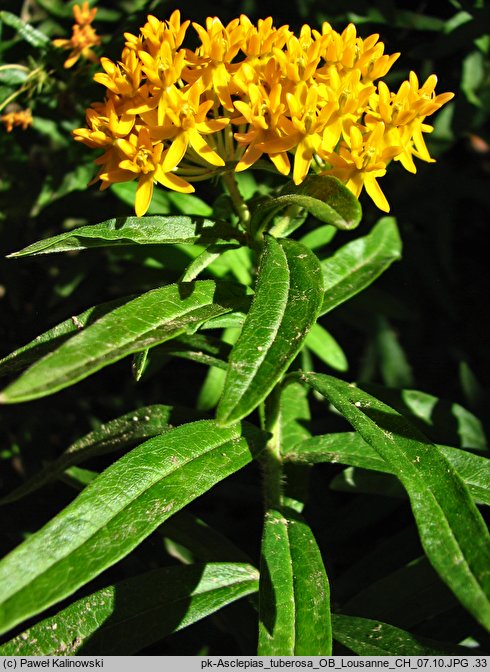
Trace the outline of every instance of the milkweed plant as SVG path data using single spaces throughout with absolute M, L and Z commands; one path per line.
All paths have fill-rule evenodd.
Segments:
M 319 319 L 365 289 L 402 254 L 395 218 L 383 216 L 366 236 L 348 241 L 327 257 L 323 252 L 334 235 L 341 237 L 360 224 L 362 191 L 386 214 L 390 209 L 381 178 L 396 164 L 415 174 L 418 162 L 433 162 L 423 137 L 434 129 L 427 120 L 454 96 L 437 92 L 434 73 L 421 82 L 415 72 L 394 88 L 384 80 L 401 54 L 387 54 L 377 33 L 361 39 L 352 23 L 339 33 L 329 23 L 294 31 L 267 18 L 254 23 L 244 14 L 226 24 L 210 16 L 203 25 L 183 21 L 176 10 L 166 22 L 150 15 L 137 35 L 126 31 L 120 61 L 102 57 L 95 81 L 104 88 L 86 113 L 86 125 L 73 131 L 74 140 L 96 152 L 97 182 L 103 190 L 126 183 L 136 214 L 76 228 L 35 243 L 10 256 L 17 258 L 106 247 L 149 246 L 187 252 L 173 282 L 93 307 L 69 318 L 2 360 L 3 372 L 25 369 L 1 393 L 2 404 L 28 402 L 62 390 L 129 355 L 136 382 L 157 362 L 162 387 L 170 391 L 175 381 L 170 362 L 185 357 L 197 369 L 208 366 L 195 410 L 159 404 L 144 407 L 97 427 L 1 501 L 12 503 L 64 474 L 85 474 L 80 492 L 68 506 L 4 558 L 0 565 L 0 629 L 12 634 L 0 648 L 2 655 L 133 654 L 239 600 L 247 604 L 257 624 L 258 655 L 332 655 L 332 641 L 358 655 L 441 654 L 449 651 L 442 642 L 427 642 L 393 625 L 343 612 L 330 602 L 328 547 L 320 549 L 308 521 L 308 475 L 318 462 L 394 475 L 408 497 L 425 557 L 455 597 L 483 628 L 490 628 L 490 548 L 488 532 L 476 504 L 490 504 L 485 458 L 457 448 L 432 444 L 415 421 L 357 385 L 312 369 L 346 371 L 344 353 Z M 184 508 L 251 463 L 253 477 L 261 482 L 263 513 L 261 545 L 256 559 Z M 158 566 L 107 586 L 103 572 L 126 557 L 151 534 L 163 531 L 181 564 Z M 101 41 L 92 26 L 96 11 L 77 6 L 72 39 L 57 39 L 53 46 L 70 51 L 65 67 L 72 67 L 81 57 L 94 61 Z M 161 189 L 185 199 L 202 181 L 221 193 L 206 214 L 159 215 L 152 206 Z M 79 469 L 83 460 L 111 452 L 114 461 L 100 473 Z M 322 408 L 327 433 L 314 434 L 309 405 Z M 342 417 L 350 431 L 328 432 L 328 417 Z M 246 178 L 251 172 L 260 188 L 250 191 Z M 102 574 L 95 587 L 84 586 Z

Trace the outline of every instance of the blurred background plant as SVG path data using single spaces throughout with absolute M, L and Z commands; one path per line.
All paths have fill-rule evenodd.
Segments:
M 477 450 L 485 450 L 488 431 L 489 326 L 484 317 L 489 295 L 487 290 L 490 152 L 490 5 L 483 0 L 448 0 L 444 3 L 385 0 L 343 2 L 339 0 L 260 1 L 256 0 L 170 3 L 157 0 L 105 0 L 90 24 L 101 38 L 93 39 L 91 54 L 118 59 L 126 31 L 136 33 L 149 11 L 164 20 L 178 7 L 183 18 L 203 22 L 207 15 L 218 15 L 224 24 L 243 10 L 252 20 L 269 16 L 298 30 L 304 21 L 315 27 L 328 20 L 337 31 L 354 21 L 361 37 L 379 32 L 389 54 L 399 50 L 402 55 L 388 81 L 393 89 L 414 69 L 422 80 L 436 71 L 439 91 L 454 91 L 457 95 L 438 115 L 427 146 L 438 162 L 437 168 L 419 163 L 416 177 L 393 165 L 383 184 L 403 238 L 403 263 L 393 266 L 377 283 L 329 316 L 328 329 L 342 346 L 337 363 L 347 379 L 392 389 L 390 400 L 403 398 L 402 389 L 424 390 L 410 402 L 420 415 L 427 411 L 434 440 Z M 5 259 L 5 255 L 41 238 L 78 226 L 133 212 L 134 184 L 115 185 L 104 193 L 86 185 L 96 172 L 91 151 L 72 140 L 70 130 L 84 125 L 85 109 L 101 96 L 101 87 L 92 81 L 97 64 L 67 49 L 74 32 L 73 4 L 60 0 L 4 0 L 0 17 L 0 250 L 0 355 L 7 354 L 55 324 L 95 304 L 176 279 L 184 249 L 172 252 L 132 248 L 51 257 L 49 261 Z M 456 603 L 423 560 L 410 520 L 408 506 L 380 482 L 350 478 L 339 465 L 314 470 L 310 508 L 319 543 L 327 545 L 334 602 L 359 615 L 379 618 L 426 636 L 457 642 L 471 637 L 490 651 L 488 638 Z M 3 409 L 0 432 L 1 486 L 8 492 L 77 438 L 104 421 L 144 404 L 177 402 L 190 405 L 186 380 L 201 373 L 183 360 L 169 390 L 162 387 L 158 368 L 137 385 L 127 374 L 127 360 L 55 397 Z M 201 511 L 221 530 L 233 536 L 237 518 L 250 527 L 250 552 L 260 535 L 260 494 L 245 472 L 239 489 L 222 484 L 213 496 L 203 498 Z M 19 503 L 11 516 L 3 517 L 2 555 L 73 498 L 70 486 L 58 485 Z M 215 619 L 173 636 L 157 653 L 236 652 L 234 636 L 246 640 L 247 623 L 240 634 L 228 632 L 223 620 Z M 192 196 L 156 190 L 149 214 L 209 214 L 218 192 L 212 183 L 203 183 Z M 325 254 L 371 230 L 380 215 L 364 195 L 364 217 L 359 231 L 333 238 Z M 247 195 L 265 193 L 281 180 L 275 175 L 246 173 L 239 184 Z M 154 541 L 127 558 L 115 572 L 131 574 L 134 567 L 155 557 Z M 325 495 L 342 514 L 335 522 L 322 507 Z M 209 406 L 204 387 L 197 405 Z M 385 552 L 396 539 L 399 555 Z M 305 232 L 315 230 L 314 222 L 306 221 Z M 380 596 L 388 593 L 393 598 L 389 605 Z M 116 380 L 120 395 L 111 395 Z M 214 202 L 215 213 L 223 203 Z

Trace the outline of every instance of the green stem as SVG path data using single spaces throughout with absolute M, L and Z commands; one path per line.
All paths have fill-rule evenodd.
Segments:
M 246 203 L 241 194 L 233 171 L 230 171 L 223 173 L 222 178 L 225 185 L 226 186 L 231 198 L 236 212 L 244 229 L 248 232 L 248 225 L 250 221 L 250 212 Z
M 9 103 L 10 103 L 21 94 L 24 90 L 23 87 L 12 94 L 0 104 L 0 112 L 5 108 L 7 107 Z
M 264 418 L 264 427 L 265 431 L 270 432 L 271 436 L 267 443 L 261 459 L 263 471 L 263 479 L 264 497 L 266 509 L 281 507 L 282 499 L 283 465 L 281 453 L 281 441 L 280 404 L 281 386 L 279 383 L 273 391 L 265 401 Z
M 30 70 L 28 67 L 20 64 L 7 64 L 0 66 L 0 72 L 3 71 L 11 69 L 20 70 L 24 71 L 25 72 L 29 72 Z

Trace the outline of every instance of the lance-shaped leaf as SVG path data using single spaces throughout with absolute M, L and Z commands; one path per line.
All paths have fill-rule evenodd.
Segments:
M 331 655 L 332 645 L 328 580 L 319 549 L 310 528 L 300 515 L 290 509 L 268 510 L 265 518 L 261 556 L 259 605 L 259 655 Z
M 390 217 L 382 217 L 368 235 L 357 239 L 340 248 L 334 255 L 322 261 L 322 268 L 324 279 L 325 297 L 321 311 L 323 315 L 357 294 L 369 285 L 395 261 L 401 257 L 401 243 L 395 220 Z
M 270 392 L 298 353 L 310 328 L 314 323 L 323 298 L 323 292 L 320 267 L 317 257 L 307 248 L 299 243 L 288 240 L 276 240 L 268 235 L 265 242 L 259 270 L 255 297 L 242 329 L 241 334 L 230 355 L 225 387 L 217 412 L 218 421 L 225 424 L 242 418 L 252 411 Z
M 387 473 L 394 473 L 392 466 L 357 433 L 353 432 L 343 432 L 312 437 L 300 443 L 299 442 L 283 456 L 284 461 L 311 464 L 325 462 L 339 463 L 370 470 Z M 474 499 L 480 503 L 490 505 L 490 460 L 482 456 L 475 455 L 464 450 L 442 445 L 437 445 L 437 449 L 450 463 L 465 483 Z
M 306 338 L 305 344 L 316 356 L 329 366 L 340 371 L 346 371 L 348 368 L 348 361 L 341 347 L 331 334 L 323 327 L 316 322 L 312 327 Z
M 485 524 L 464 483 L 452 465 L 424 435 L 393 409 L 366 393 L 344 382 L 329 376 L 317 374 L 305 374 L 304 381 L 323 395 L 340 411 L 359 433 L 389 465 L 391 471 L 398 477 L 409 496 L 423 546 L 427 556 L 441 578 L 451 589 L 459 600 L 484 627 L 490 628 L 490 536 Z
M 160 568 L 107 587 L 80 599 L 54 616 L 43 620 L 0 647 L 0 655 L 11 656 L 88 655 L 131 655 L 168 635 L 204 618 L 240 598 L 258 591 L 258 572 L 252 565 L 241 563 L 208 563 L 210 564 Z
M 294 206 L 304 209 L 322 222 L 329 224 L 337 228 L 347 230 L 355 228 L 361 220 L 362 213 L 359 202 L 356 198 L 337 178 L 330 176 L 309 176 L 299 185 L 294 185 L 291 181 L 286 185 L 278 196 L 260 202 L 252 214 L 251 225 L 252 230 L 257 231 L 265 230 L 274 216 L 284 209 Z M 274 235 L 283 235 L 282 231 L 275 230 Z
M 36 48 L 42 49 L 51 48 L 51 40 L 46 34 L 27 23 L 17 15 L 7 11 L 0 11 L 0 24 L 2 22 L 16 30 L 18 36 Z
M 355 653 L 361 656 L 429 656 L 454 655 L 466 655 L 464 647 L 449 647 L 445 644 L 429 640 L 412 634 L 404 630 L 380 621 L 360 617 L 332 614 L 332 626 L 334 639 L 348 648 Z
M 13 502 L 37 490 L 46 484 L 61 476 L 66 469 L 79 464 L 95 456 L 99 456 L 132 446 L 143 440 L 162 434 L 173 426 L 194 420 L 202 419 L 202 415 L 187 409 L 163 405 L 154 405 L 138 409 L 106 423 L 77 440 L 57 459 L 47 465 L 27 481 L 0 500 L 0 504 L 5 504 Z
M 240 437 L 240 425 L 221 429 L 212 421 L 201 421 L 178 427 L 139 446 L 110 467 L 97 478 L 62 512 L 3 559 L 0 565 L 0 634 L 66 597 L 126 555 L 172 514 L 251 461 L 255 447 L 251 438 Z
M 0 360 L 0 375 L 6 375 L 26 367 L 57 347 L 78 331 L 82 329 L 126 302 L 130 301 L 134 297 L 125 297 L 91 307 L 80 314 L 73 316 L 45 332 L 26 345 L 19 348 L 12 353 Z
M 18 379 L 8 386 L 0 397 L 0 402 L 9 403 L 31 400 L 53 393 L 77 382 L 106 366 L 128 355 L 156 345 L 184 333 L 187 329 L 213 317 L 230 311 L 236 303 L 241 290 L 238 286 L 206 280 L 183 284 L 174 284 L 148 292 L 111 312 L 78 333 L 32 366 Z
M 132 245 L 175 244 L 199 244 L 206 245 L 236 241 L 240 234 L 232 225 L 224 221 L 216 221 L 201 217 L 177 216 L 149 216 L 145 217 L 126 217 L 111 219 L 98 224 L 85 226 L 37 242 L 9 256 L 14 257 L 32 256 L 42 254 L 111 246 Z
M 251 562 L 250 558 L 228 538 L 199 518 L 184 510 L 173 516 L 160 527 L 159 534 L 186 549 L 195 560 L 207 562 Z

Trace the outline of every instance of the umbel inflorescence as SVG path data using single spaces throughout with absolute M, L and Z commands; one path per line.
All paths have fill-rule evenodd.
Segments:
M 242 171 L 270 160 L 277 170 L 300 184 L 310 172 L 339 177 L 357 197 L 364 187 L 381 211 L 390 208 L 377 180 L 384 175 L 391 160 L 399 161 L 409 172 L 416 172 L 413 157 L 432 162 L 422 134 L 433 130 L 424 120 L 454 96 L 451 92 L 435 95 L 436 75 L 431 75 L 422 86 L 414 73 L 393 93 L 382 80 L 400 54 L 386 55 L 378 34 L 361 39 L 352 23 L 340 34 L 325 22 L 319 32 L 305 25 L 297 36 L 286 26 L 274 27 L 270 17 L 255 24 L 243 15 L 224 26 L 218 18 L 207 18 L 205 26 L 193 23 L 200 44 L 194 51 L 182 46 L 190 21 L 181 22 L 178 10 L 165 23 L 150 15 L 139 36 L 128 33 L 120 62 L 102 58 L 103 73 L 95 74 L 95 80 L 107 88 L 106 101 L 93 104 L 87 112 L 87 127 L 73 131 L 75 139 L 105 152 L 97 160 L 102 190 L 117 182 L 138 179 L 135 207 L 137 215 L 143 215 L 149 207 L 155 181 L 172 190 L 188 193 L 195 190 L 191 183 L 230 171 Z

